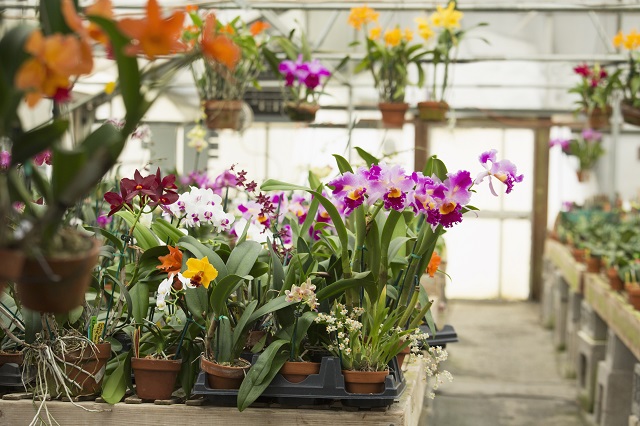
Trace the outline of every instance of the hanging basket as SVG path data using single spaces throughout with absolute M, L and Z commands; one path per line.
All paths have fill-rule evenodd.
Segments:
M 206 117 L 206 124 L 209 129 L 218 130 L 225 129 L 240 130 L 242 126 L 242 119 L 243 101 L 239 100 L 205 100 L 202 103 Z
M 446 102 L 442 101 L 424 101 L 417 104 L 420 119 L 424 121 L 431 122 L 445 122 L 447 113 L 449 110 L 449 106 Z
M 96 239 L 86 237 L 87 249 L 80 253 L 63 257 L 57 257 L 27 258 L 25 262 L 21 276 L 16 283 L 18 296 L 24 307 L 40 312 L 65 313 L 85 303 L 85 293 L 91 282 L 93 269 L 97 264 L 99 252 L 102 244 Z
M 317 111 L 319 110 L 320 106 L 316 104 L 306 103 L 302 103 L 286 102 L 284 106 L 284 111 L 287 115 L 291 121 L 298 122 L 303 122 L 310 123 L 314 121 L 316 116 Z
M 380 102 L 378 106 L 382 114 L 382 123 L 385 128 L 394 128 L 398 129 L 403 127 L 405 121 L 404 117 L 409 105 L 403 102 Z
M 637 126 L 640 126 L 640 108 L 634 107 L 630 101 L 624 100 L 621 103 L 621 111 L 624 122 L 630 124 Z
M 588 170 L 579 170 L 575 172 L 577 173 L 576 174 L 578 181 L 582 183 L 587 182 L 590 180 L 590 171 Z
M 612 108 L 608 105 L 604 110 L 599 107 L 595 107 L 588 115 L 588 121 L 590 128 L 595 129 L 601 129 L 609 127 L 610 118 L 612 114 Z
M 18 280 L 22 272 L 25 260 L 25 256 L 22 251 L 3 248 L 5 249 L 0 249 L 0 294 L 1 294 L 8 282 L 14 282 Z

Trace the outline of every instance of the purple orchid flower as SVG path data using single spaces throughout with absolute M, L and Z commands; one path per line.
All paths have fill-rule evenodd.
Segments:
M 437 226 L 440 221 L 440 216 L 439 207 L 444 199 L 447 188 L 438 180 L 425 176 L 419 172 L 412 173 L 412 179 L 416 184 L 415 189 L 409 192 L 407 196 L 407 204 L 413 208 L 414 213 L 423 212 L 427 214 L 426 221 L 432 225 Z
M 320 80 L 322 76 L 329 77 L 331 74 L 327 68 L 325 68 L 317 59 L 310 62 L 302 63 L 298 70 L 298 77 L 301 82 L 309 89 L 313 90 L 320 85 Z
M 598 141 L 602 139 L 602 133 L 590 128 L 582 130 L 582 136 L 585 141 L 593 142 Z
M 378 166 L 381 170 L 380 175 L 380 180 L 384 188 L 382 198 L 384 201 L 384 208 L 402 211 L 408 205 L 406 204 L 407 192 L 409 191 L 414 187 L 415 183 L 408 174 L 407 176 L 404 170 L 400 165 L 389 166 L 382 164 Z
M 293 194 L 289 204 L 287 205 L 287 209 L 290 213 L 294 214 L 298 221 L 298 224 L 302 224 L 306 218 L 308 209 L 304 204 L 306 201 L 304 196 L 297 194 Z
M 562 150 L 562 151 L 566 152 L 569 148 L 570 140 L 565 138 L 556 138 L 558 139 L 554 139 L 550 140 L 549 144 L 550 148 L 552 148 L 556 146 L 560 146 Z
M 284 75 L 285 81 L 285 85 L 288 87 L 293 85 L 296 80 L 300 80 L 299 71 L 303 63 L 302 60 L 302 55 L 299 55 L 297 60 L 295 62 L 290 60 L 283 60 L 279 65 L 278 69 L 280 73 Z
M 11 156 L 10 152 L 6 151 L 0 151 L 0 169 L 8 169 L 11 163 Z
M 497 150 L 490 150 L 482 153 L 479 158 L 480 162 L 486 169 L 484 172 L 479 173 L 475 180 L 476 185 L 477 184 L 481 183 L 485 177 L 494 177 L 507 186 L 506 192 L 507 194 L 511 192 L 515 183 L 522 182 L 524 175 L 517 175 L 517 168 L 513 163 L 507 160 L 496 161 Z M 491 193 L 495 196 L 497 196 L 491 180 L 489 178 L 489 186 Z M 490 161 L 492 165 L 488 165 Z
M 455 173 L 448 173 L 447 178 L 442 184 L 445 186 L 444 197 L 439 207 L 440 218 L 439 222 L 443 227 L 448 228 L 452 227 L 456 223 L 462 222 L 462 207 L 470 202 L 471 194 L 470 189 L 473 183 L 469 172 L 465 170 L 461 170 Z
M 51 165 L 51 151 L 47 149 L 47 150 L 41 152 L 34 157 L 34 162 L 37 166 L 41 166 L 45 164 L 50 165 Z
M 334 188 L 332 192 L 335 197 L 343 201 L 345 205 L 345 214 L 348 215 L 365 201 L 365 195 L 369 182 L 360 169 L 356 174 L 348 172 L 328 183 L 328 185 Z

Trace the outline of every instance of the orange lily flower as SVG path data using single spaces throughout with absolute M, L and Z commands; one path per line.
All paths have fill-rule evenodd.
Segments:
M 260 34 L 270 27 L 270 24 L 267 23 L 263 21 L 256 21 L 249 28 L 250 32 L 254 37 Z
M 183 255 L 180 250 L 174 247 L 167 245 L 170 253 L 164 256 L 159 256 L 158 259 L 163 263 L 157 266 L 156 268 L 168 273 L 169 274 L 181 272 Z
M 235 68 L 241 57 L 241 49 L 228 37 L 224 35 L 218 35 L 214 33 L 215 23 L 215 15 L 209 14 L 206 19 L 202 35 L 201 48 L 204 55 L 208 58 L 216 61 L 224 65 L 231 70 Z
M 128 54 L 136 54 L 143 52 L 148 58 L 153 59 L 158 56 L 178 52 L 184 50 L 184 46 L 180 40 L 184 20 L 185 16 L 184 12 L 174 12 L 169 18 L 163 19 L 161 15 L 161 11 L 157 0 L 149 0 L 146 7 L 146 17 L 141 19 L 126 18 L 118 22 L 119 29 L 127 36 L 133 39 L 131 44 L 127 50 Z
M 427 272 L 430 277 L 434 277 L 435 274 L 441 262 L 441 257 L 435 252 L 433 252 L 433 253 L 427 268 Z

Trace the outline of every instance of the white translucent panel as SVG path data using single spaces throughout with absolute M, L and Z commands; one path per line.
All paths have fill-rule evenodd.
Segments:
M 448 298 L 482 299 L 498 297 L 499 290 L 500 264 L 499 250 L 500 242 L 499 234 L 500 228 L 500 221 L 492 219 L 483 219 L 465 218 L 463 222 L 447 232 L 444 237 L 446 244 L 448 262 L 446 271 L 453 280 L 448 280 L 446 287 L 446 294 Z
M 518 174 L 524 174 L 523 182 L 515 184 L 514 188 L 509 195 L 504 194 L 506 187 L 503 185 L 494 181 L 496 190 L 503 198 L 503 209 L 510 211 L 520 211 L 529 212 L 532 208 L 533 192 L 534 170 L 533 158 L 534 152 L 534 131 L 527 129 L 509 129 L 504 131 L 505 141 L 504 148 L 498 154 L 498 159 L 507 159 L 514 163 L 517 167 Z
M 501 150 L 504 132 L 500 129 L 460 129 L 450 130 L 446 128 L 434 128 L 430 135 L 430 154 L 434 154 L 444 161 L 449 171 L 469 170 L 473 179 L 484 169 L 480 164 L 478 158 L 482 152 L 492 149 Z M 471 204 L 483 210 L 500 210 L 500 201 L 490 193 L 487 181 L 474 188 L 478 191 L 472 196 Z
M 501 231 L 501 239 L 502 243 L 501 252 L 501 259 L 500 294 L 501 298 L 510 299 L 525 299 L 529 297 L 530 254 L 531 234 L 531 223 L 527 220 L 521 220 L 509 219 L 503 221 Z

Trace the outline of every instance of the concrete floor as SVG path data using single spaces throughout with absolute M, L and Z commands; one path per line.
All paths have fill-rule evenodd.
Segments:
M 445 322 L 454 325 L 460 342 L 448 345 L 449 357 L 445 369 L 449 370 L 454 378 L 452 383 L 444 383 L 437 392 L 435 400 L 426 400 L 426 409 L 421 420 L 421 426 L 571 426 L 586 425 L 581 418 L 576 400 L 576 387 L 573 380 L 564 379 L 560 376 L 550 331 L 543 328 L 539 321 L 539 304 L 523 302 L 460 301 L 449 301 L 446 311 L 436 320 L 439 324 Z

